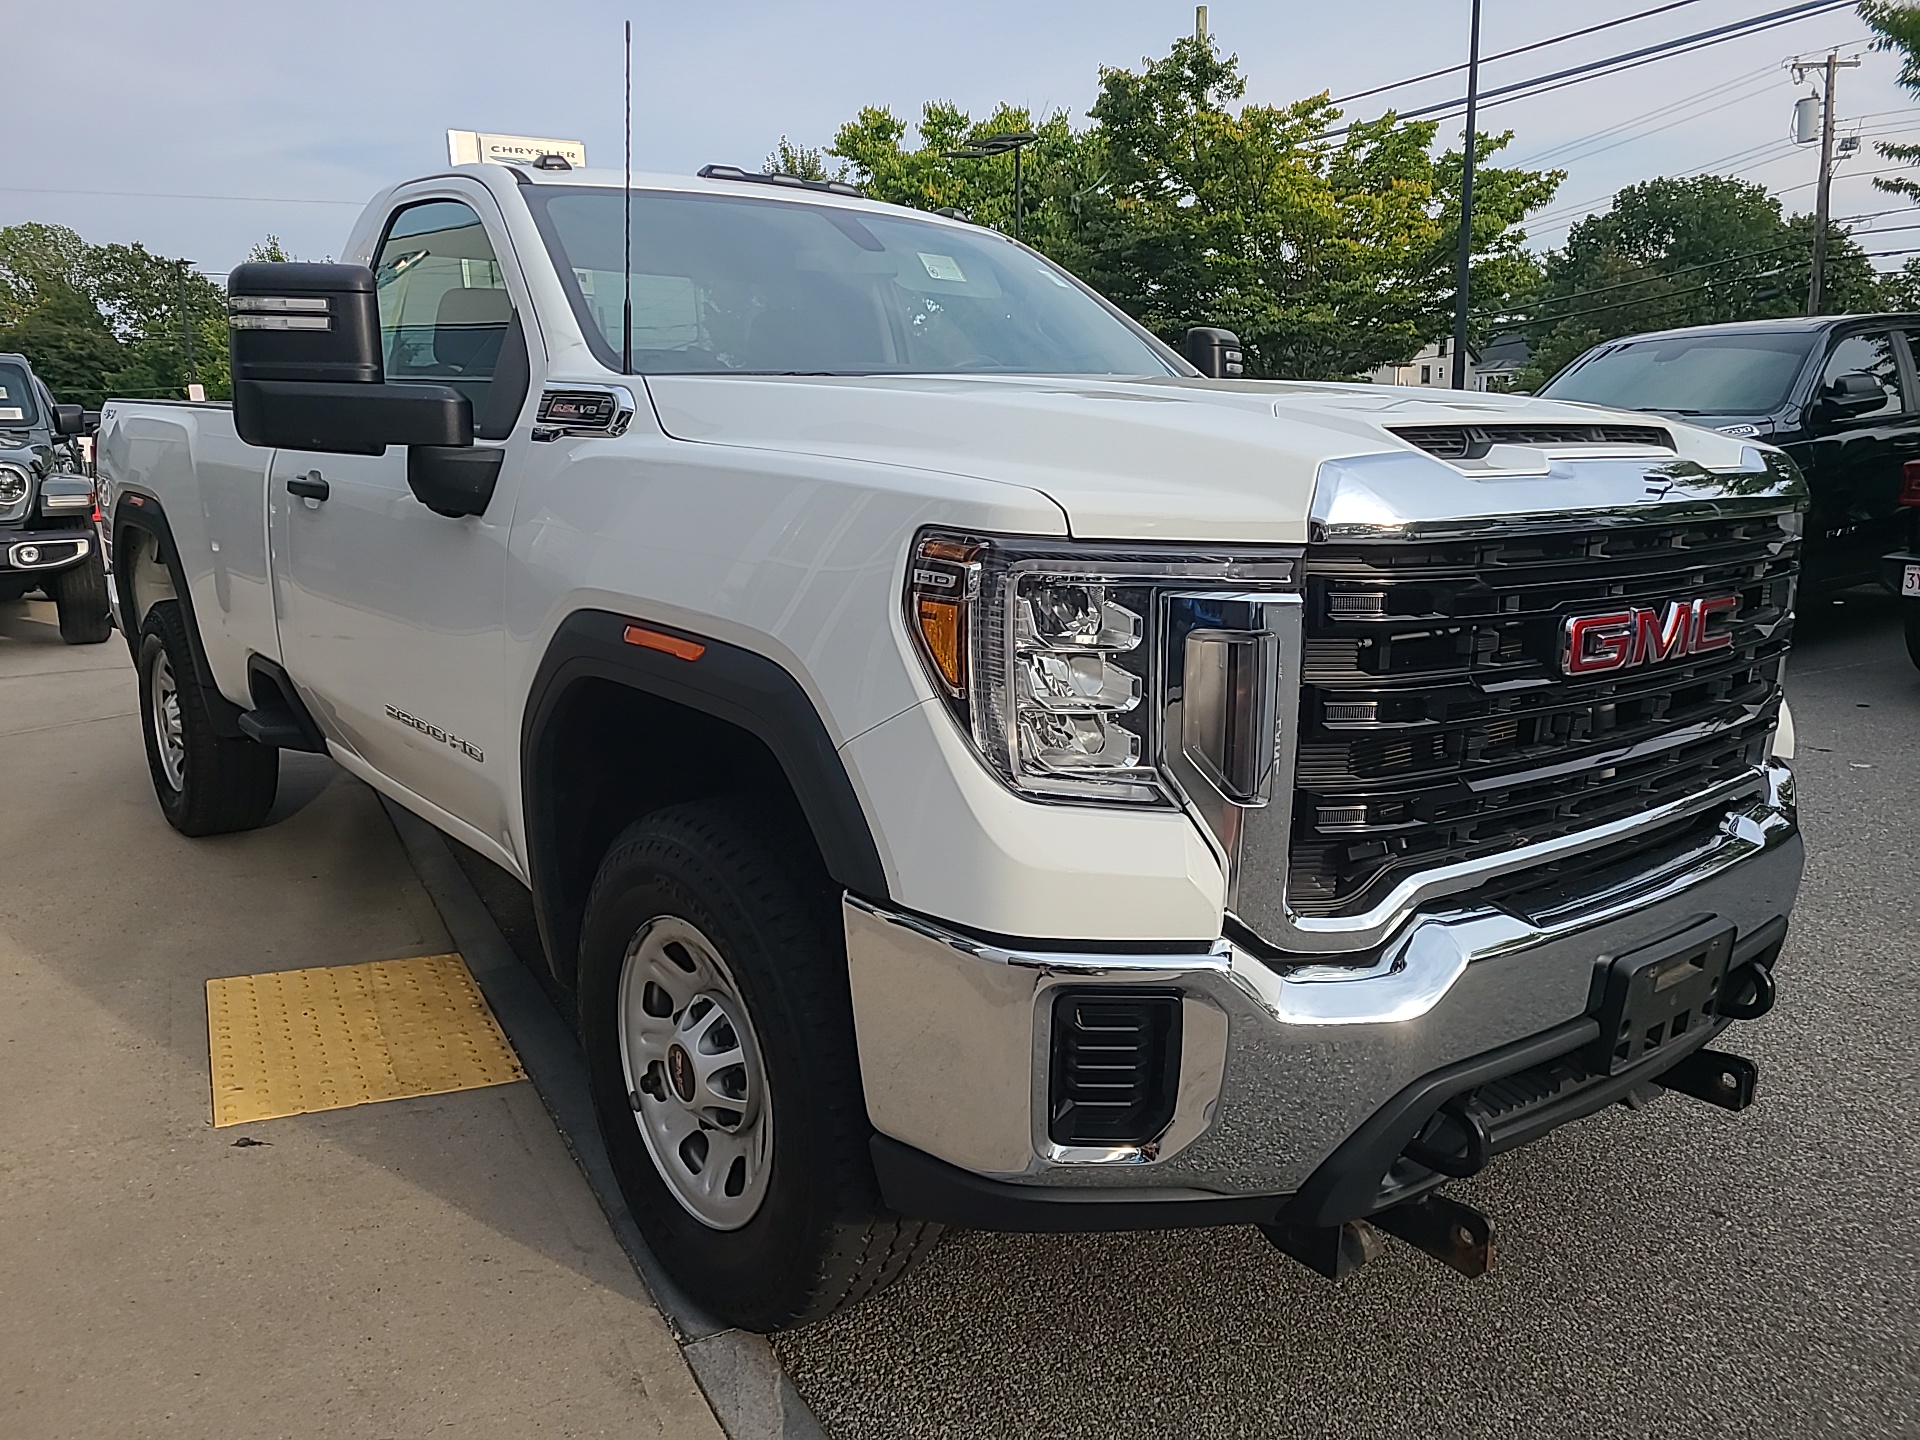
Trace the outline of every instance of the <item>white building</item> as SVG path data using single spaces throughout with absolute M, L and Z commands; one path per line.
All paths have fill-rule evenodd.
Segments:
M 1451 388 L 1453 367 L 1451 338 L 1444 338 L 1423 348 L 1406 363 L 1379 367 L 1369 377 L 1373 383 L 1417 387 Z M 1528 359 L 1528 349 L 1523 338 L 1517 335 L 1504 335 L 1489 341 L 1480 357 L 1469 352 L 1466 370 L 1466 388 L 1474 390 L 1504 390 L 1508 379 Z

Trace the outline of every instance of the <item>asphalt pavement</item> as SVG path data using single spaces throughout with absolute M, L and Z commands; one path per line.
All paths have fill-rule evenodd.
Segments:
M 207 1126 L 204 981 L 208 976 L 429 953 L 451 942 L 370 791 L 317 757 L 288 756 L 283 799 L 265 830 L 192 843 L 167 830 L 148 794 L 124 646 L 61 647 L 44 606 L 0 606 L 0 946 L 0 1296 L 0 1436 L 720 1434 L 688 1368 L 531 1085 L 513 1085 L 244 1126 L 255 1147 Z M 1862 596 L 1804 621 L 1790 676 L 1810 871 L 1780 973 L 1781 1005 L 1733 1044 L 1762 1065 L 1761 1100 L 1739 1117 L 1675 1097 L 1582 1121 L 1455 1189 L 1497 1222 L 1499 1266 L 1473 1283 L 1400 1246 L 1338 1286 L 1305 1272 L 1248 1229 L 1078 1237 L 951 1234 L 919 1272 L 870 1303 L 774 1342 L 798 1390 L 838 1440 L 1030 1437 L 1659 1437 L 1920 1437 L 1920 1081 L 1920 912 L 1910 815 L 1920 784 L 1920 674 L 1907 663 L 1891 601 Z M 490 894 L 503 954 L 526 927 Z
M 776 1352 L 826 1428 L 840 1440 L 912 1440 L 916 1437 L 1345 1437 L 1576 1440 L 1920 1436 L 1920 1080 L 1920 903 L 1914 818 L 1920 782 L 1920 674 L 1907 661 L 1892 600 L 1876 595 L 1821 607 L 1803 621 L 1787 684 L 1799 735 L 1798 781 L 1810 866 L 1779 975 L 1779 1008 L 1726 1041 L 1761 1065 L 1760 1100 L 1740 1116 L 1670 1095 L 1636 1114 L 1613 1109 L 1505 1158 L 1453 1192 L 1488 1211 L 1499 1234 L 1496 1271 L 1472 1282 L 1399 1245 L 1337 1286 L 1300 1269 L 1249 1229 L 1078 1237 L 951 1234 L 920 1271 L 871 1303 L 776 1341 Z

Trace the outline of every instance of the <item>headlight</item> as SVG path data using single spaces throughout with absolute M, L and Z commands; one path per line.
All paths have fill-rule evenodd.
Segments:
M 0 464 L 0 519 L 12 519 L 24 512 L 31 485 L 31 477 L 26 469 L 10 464 Z
M 907 622 L 931 678 L 984 760 L 1015 790 L 1039 797 L 1153 804 L 1174 804 L 1180 796 L 1165 762 L 1168 707 L 1192 690 L 1187 729 L 1178 746 L 1235 803 L 1259 800 L 1231 788 L 1250 774 L 1265 783 L 1273 750 L 1273 646 L 1215 613 L 1291 584 L 1295 560 L 1282 552 L 1232 557 L 1175 546 L 1119 547 L 923 532 L 907 569 Z

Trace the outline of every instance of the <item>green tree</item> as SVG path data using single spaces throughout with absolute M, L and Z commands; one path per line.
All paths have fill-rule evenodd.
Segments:
M 141 244 L 91 245 L 67 227 L 29 223 L 0 228 L 0 325 L 49 349 L 46 362 L 22 341 L 21 348 L 45 374 L 61 373 L 67 387 L 95 404 L 102 393 L 183 397 L 190 382 L 201 382 L 212 399 L 229 395 L 224 288 L 195 270 L 190 262 L 154 254 Z M 289 258 L 277 238 L 270 236 L 255 248 L 255 258 Z
M 784 133 L 776 146 L 763 161 L 763 172 L 770 174 L 782 174 L 813 181 L 844 181 L 847 177 L 847 167 L 843 164 L 829 167 L 825 151 L 815 147 L 795 146 Z
M 1809 284 L 1814 223 L 1812 216 L 1787 216 L 1764 186 L 1728 177 L 1657 178 L 1618 191 L 1607 211 L 1574 224 L 1564 247 L 1545 256 L 1541 280 L 1526 304 L 1505 316 L 1486 316 L 1526 331 L 1534 355 L 1519 384 L 1538 386 L 1594 343 L 1646 331 L 1804 313 Z M 1857 243 L 1838 227 L 1829 227 L 1825 303 L 1830 313 L 1876 309 L 1884 302 L 1882 283 Z
M 1902 59 L 1897 82 L 1911 93 L 1920 95 L 1920 5 L 1892 3 L 1887 0 L 1869 0 L 1861 5 L 1861 17 L 1875 34 L 1874 48 L 1898 53 Z M 1904 176 L 1875 176 L 1873 185 L 1880 190 L 1920 200 L 1920 181 Z M 1909 164 L 1920 163 L 1920 144 L 1883 142 L 1876 145 L 1879 153 L 1890 159 Z
M 1459 154 L 1432 154 L 1438 126 L 1384 118 L 1356 123 L 1339 139 L 1321 138 L 1341 117 L 1324 95 L 1286 107 L 1234 106 L 1245 90 L 1236 57 L 1220 55 L 1209 40 L 1184 39 L 1140 71 L 1104 70 L 1089 129 L 1076 130 L 1062 111 L 1043 117 L 1006 105 L 979 121 L 948 102 L 928 102 L 914 127 L 888 110 L 868 107 L 840 129 L 830 150 L 873 197 L 925 209 L 954 208 L 979 223 L 1010 231 L 1015 186 L 1012 156 L 956 160 L 949 153 L 994 133 L 1027 129 L 1037 136 L 1024 155 L 1023 238 L 1087 280 L 1171 342 L 1193 325 L 1224 325 L 1242 336 L 1255 375 L 1346 379 L 1411 354 L 1449 330 L 1458 224 Z M 1534 281 L 1518 224 L 1553 195 L 1560 174 L 1482 167 L 1477 181 L 1473 277 L 1476 292 L 1497 304 Z M 1480 137 L 1481 155 L 1497 153 L 1506 136 Z
M 1087 277 L 1169 340 L 1191 324 L 1219 323 L 1240 333 L 1258 375 L 1344 379 L 1409 356 L 1450 329 L 1459 220 L 1459 153 L 1432 154 L 1438 124 L 1383 118 L 1351 123 L 1338 138 L 1324 138 L 1342 115 L 1323 94 L 1285 107 L 1231 106 L 1245 90 L 1235 57 L 1221 57 L 1206 40 L 1182 39 L 1165 59 L 1148 63 L 1141 73 L 1107 69 L 1092 113 L 1103 133 L 1110 180 L 1099 188 L 1084 231 Z M 1519 222 L 1553 196 L 1562 175 L 1482 166 L 1477 171 L 1471 271 L 1474 293 L 1498 304 L 1529 278 Z M 1478 137 L 1479 156 L 1497 154 L 1507 135 Z
M 0 352 L 25 354 L 40 377 L 61 401 L 98 409 L 108 393 L 106 378 L 126 365 L 126 351 L 107 326 L 92 302 L 82 293 L 58 279 L 43 280 L 32 304 L 9 324 L 0 325 Z
M 1022 152 L 1022 234 L 1026 242 L 1064 262 L 1073 225 L 1074 197 L 1088 178 L 1087 155 L 1098 146 L 1098 135 L 1075 132 L 1063 111 L 1036 121 L 1027 110 L 1003 105 L 978 122 L 951 102 L 927 102 L 913 131 L 916 144 L 907 145 L 908 123 L 884 109 L 867 106 L 839 130 L 828 153 L 846 161 L 850 178 L 874 198 L 927 210 L 953 209 L 975 222 L 1010 232 L 1014 229 L 1015 171 L 1011 152 L 984 158 L 958 158 L 952 154 L 992 135 L 1031 131 L 1037 139 Z

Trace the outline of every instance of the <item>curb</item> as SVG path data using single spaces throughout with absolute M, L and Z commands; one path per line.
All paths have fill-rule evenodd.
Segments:
M 528 973 L 438 830 L 383 795 L 380 799 L 416 872 L 606 1216 L 615 1236 L 672 1328 L 696 1380 L 730 1440 L 829 1440 L 824 1429 L 799 1395 L 763 1336 L 726 1326 L 694 1304 L 662 1269 L 625 1207 L 594 1117 L 585 1063 L 572 1029 L 535 977 Z

